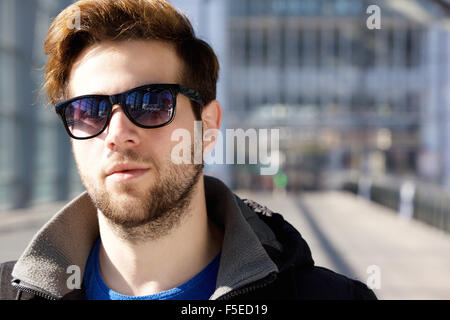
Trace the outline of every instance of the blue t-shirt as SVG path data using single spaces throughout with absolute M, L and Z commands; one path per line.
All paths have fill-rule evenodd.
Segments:
M 142 296 L 129 296 L 118 293 L 110 289 L 104 282 L 100 273 L 99 260 L 100 237 L 92 248 L 87 262 L 83 280 L 86 290 L 85 294 L 87 300 L 208 300 L 215 290 L 220 258 L 220 253 L 198 274 L 183 284 L 175 288 L 157 294 Z

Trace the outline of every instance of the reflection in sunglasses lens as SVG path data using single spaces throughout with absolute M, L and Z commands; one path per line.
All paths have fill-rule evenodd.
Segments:
M 174 111 L 174 96 L 170 90 L 166 90 L 151 92 L 144 90 L 136 90 L 126 96 L 125 103 L 125 107 L 133 122 L 146 127 L 154 127 L 163 125 L 167 123 L 172 119 Z M 69 129 L 73 136 L 79 138 L 87 138 L 96 135 L 105 128 L 108 117 L 108 114 L 111 104 L 108 98 L 91 97 L 75 100 L 66 106 L 64 115 Z
M 109 102 L 107 99 L 89 98 L 84 98 L 72 102 L 66 107 L 65 114 L 66 121 L 71 132 L 75 137 L 79 137 L 81 138 L 95 135 L 103 129 L 107 120 L 108 108 Z
M 127 109 L 134 121 L 144 126 L 159 126 L 165 124 L 172 118 L 173 110 L 173 94 L 168 90 L 165 90 L 156 92 L 140 91 L 136 91 L 128 95 L 126 99 L 126 105 Z

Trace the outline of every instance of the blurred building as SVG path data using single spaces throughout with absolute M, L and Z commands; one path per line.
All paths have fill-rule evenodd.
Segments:
M 369 175 L 384 174 L 416 176 L 424 180 L 450 186 L 449 129 L 448 95 L 449 53 L 449 32 L 446 8 L 433 1 L 408 1 L 314 0 L 235 0 L 230 2 L 229 30 L 230 36 L 230 73 L 229 77 L 230 121 L 234 126 L 242 126 L 242 119 L 246 119 L 244 127 L 281 127 L 281 143 L 285 161 L 283 171 L 290 181 L 289 188 L 317 188 L 323 172 L 350 169 L 357 170 Z M 371 14 L 365 11 L 374 3 L 380 8 L 380 29 L 369 29 L 366 23 Z M 253 185 L 268 177 L 253 176 Z
M 0 208 L 21 208 L 40 201 L 64 200 L 80 192 L 82 188 L 72 158 L 69 142 L 63 128 L 57 121 L 54 111 L 50 108 L 44 108 L 45 103 L 44 96 L 40 93 L 45 57 L 43 51 L 43 43 L 52 19 L 65 7 L 72 2 L 68 0 L 59 1 L 43 0 L 0 0 L 0 167 Z

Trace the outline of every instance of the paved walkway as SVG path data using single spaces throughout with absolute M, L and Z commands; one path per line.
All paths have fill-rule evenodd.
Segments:
M 366 201 L 358 199 L 353 195 L 339 192 L 304 193 L 299 196 L 267 193 L 257 193 L 246 191 L 237 191 L 240 196 L 250 198 L 267 206 L 274 211 L 282 213 L 285 218 L 299 230 L 310 246 L 316 265 L 320 265 L 367 283 L 369 278 L 374 279 L 379 270 L 380 289 L 373 289 L 380 299 L 450 299 L 450 235 L 435 229 L 415 220 L 407 221 L 399 217 L 394 211 Z M 12 212 L 0 212 L 0 261 L 17 259 L 35 233 L 63 204 L 59 203 L 35 207 L 37 208 Z M 378 282 L 369 281 L 370 285 Z
M 305 193 L 298 197 L 244 192 L 239 193 L 259 202 L 280 213 L 299 230 L 310 246 L 316 265 L 320 265 L 372 285 L 377 285 L 376 274 L 380 275 L 379 279 L 380 289 L 373 289 L 379 299 L 450 299 L 450 235 L 415 220 L 408 221 L 401 218 L 394 211 L 373 203 L 358 198 L 350 193 L 333 192 Z

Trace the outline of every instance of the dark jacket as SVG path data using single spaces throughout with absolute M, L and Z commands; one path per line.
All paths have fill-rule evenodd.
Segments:
M 322 267 L 315 266 L 309 247 L 298 231 L 278 214 L 250 200 L 241 199 L 234 194 L 220 181 L 214 178 L 205 176 L 205 191 L 208 216 L 224 230 L 224 237 L 216 290 L 210 299 L 321 299 L 376 299 L 376 295 L 361 282 L 353 280 Z M 88 195 L 84 193 L 66 206 L 51 219 L 35 236 L 18 261 L 0 264 L 0 299 L 84 299 L 84 288 L 71 290 L 67 284 L 68 277 L 72 274 L 67 272 L 69 266 L 74 265 L 78 266 L 83 274 L 87 258 L 92 247 L 99 234 L 96 210 Z

